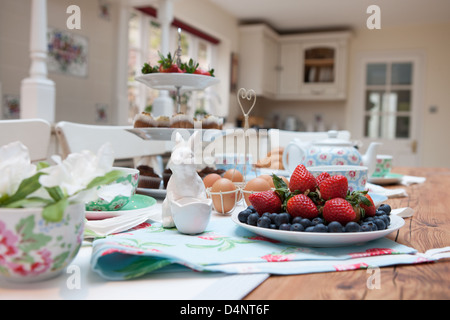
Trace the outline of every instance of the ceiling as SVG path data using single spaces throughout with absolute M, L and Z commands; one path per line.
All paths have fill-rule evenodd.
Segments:
M 445 0 L 208 0 L 237 18 L 241 23 L 252 22 L 265 22 L 281 33 L 330 29 L 366 28 L 366 22 L 371 14 L 366 13 L 368 7 L 374 4 L 379 5 L 381 12 L 381 28 L 399 25 L 450 22 L 450 0 Z

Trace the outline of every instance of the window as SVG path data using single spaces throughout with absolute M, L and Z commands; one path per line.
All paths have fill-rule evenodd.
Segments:
M 159 96 L 159 91 L 149 88 L 135 80 L 136 76 L 141 74 L 141 68 L 146 61 L 152 65 L 158 64 L 160 47 L 161 30 L 158 22 L 156 18 L 139 10 L 132 11 L 129 21 L 129 47 L 128 80 L 129 122 L 132 123 L 135 115 L 143 111 L 150 111 L 154 100 Z M 216 49 L 214 42 L 207 41 L 200 37 L 188 32 L 181 32 L 182 61 L 187 61 L 191 58 L 199 63 L 200 68 L 209 69 L 215 64 Z M 201 109 L 211 113 L 210 110 L 216 96 L 212 90 L 209 88 L 201 92 L 187 92 L 181 97 L 182 107 L 182 111 L 188 114 L 194 114 L 196 110 Z M 173 56 L 178 46 L 178 28 L 174 26 L 171 29 L 171 46 L 170 51 Z M 170 93 L 175 102 L 176 95 L 175 91 Z
M 366 138 L 381 138 L 385 139 L 410 138 L 411 130 L 412 105 L 413 73 L 413 62 L 384 62 L 382 63 L 367 63 L 366 68 L 365 91 L 365 114 L 364 133 Z

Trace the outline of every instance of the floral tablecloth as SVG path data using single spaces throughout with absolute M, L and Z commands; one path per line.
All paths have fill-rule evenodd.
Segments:
M 385 238 L 354 246 L 333 248 L 309 248 L 282 243 L 256 235 L 238 226 L 228 217 L 211 220 L 206 231 L 200 235 L 190 236 L 181 234 L 175 229 L 164 229 L 159 222 L 148 222 L 124 233 L 113 235 L 94 241 L 91 262 L 92 269 L 106 279 L 115 280 L 123 280 L 136 278 L 152 272 L 163 272 L 178 271 L 186 268 L 200 272 L 221 272 L 231 274 L 258 273 L 283 274 L 296 274 L 337 271 L 402 264 L 408 264 L 433 261 L 433 259 L 417 253 L 415 249 L 402 245 Z

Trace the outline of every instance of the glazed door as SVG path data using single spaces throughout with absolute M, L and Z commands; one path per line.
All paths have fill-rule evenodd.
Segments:
M 420 56 L 396 56 L 389 55 L 381 57 L 368 57 L 360 61 L 360 83 L 359 96 L 358 121 L 363 149 L 373 141 L 383 142 L 380 153 L 394 155 L 394 166 L 420 166 L 419 150 L 421 146 L 419 141 L 420 133 L 420 121 L 418 114 L 421 107 L 421 98 L 423 87 L 421 83 L 421 61 Z

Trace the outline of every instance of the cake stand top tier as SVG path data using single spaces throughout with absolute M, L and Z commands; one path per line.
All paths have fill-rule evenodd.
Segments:
M 146 74 L 136 77 L 136 80 L 146 85 L 151 88 L 158 90 L 169 90 L 180 89 L 183 91 L 200 91 L 205 89 L 220 82 L 220 80 L 214 77 L 210 76 L 194 74 L 180 73 L 149 73 L 151 74 Z

